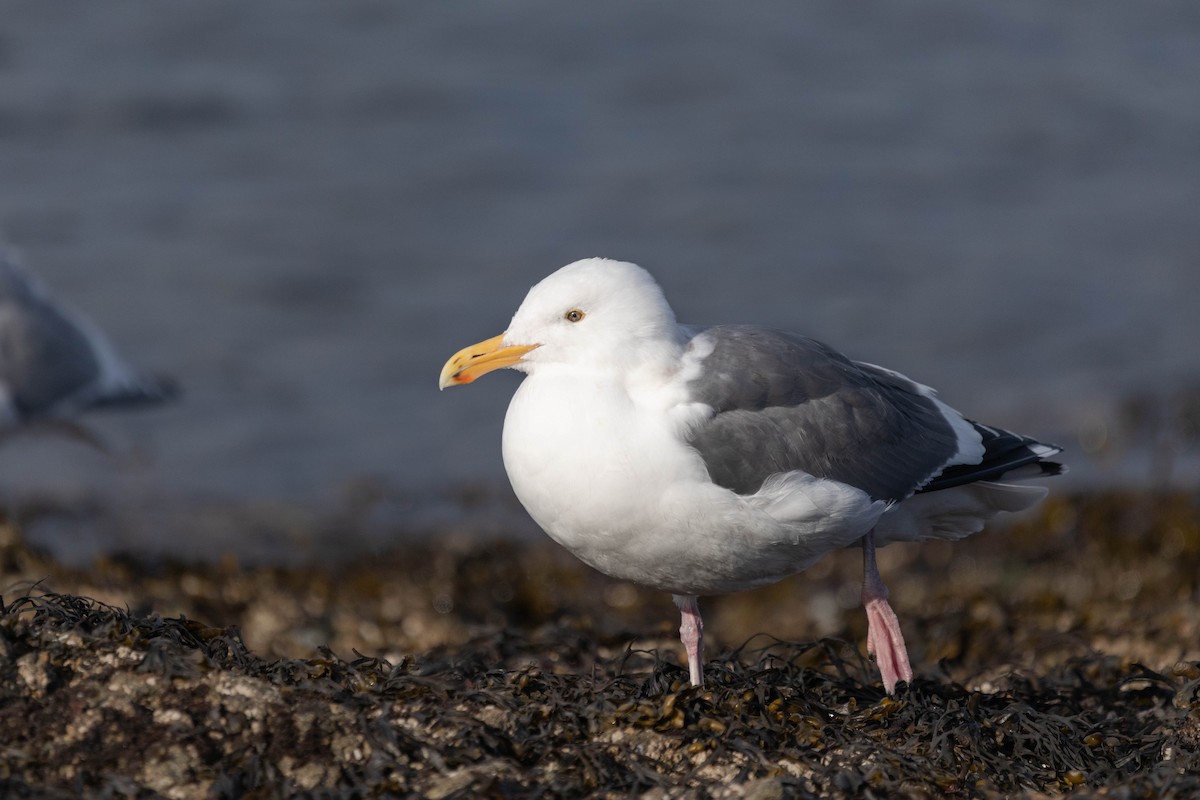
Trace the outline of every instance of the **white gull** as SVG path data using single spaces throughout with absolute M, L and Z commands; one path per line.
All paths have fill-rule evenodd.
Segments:
M 930 538 L 957 539 L 979 531 L 994 513 L 1028 508 L 1046 495 L 1046 488 L 998 483 L 996 479 L 1057 474 L 1062 466 L 1046 460 L 1062 449 L 966 419 L 937 398 L 932 390 L 890 370 L 850 360 L 820 342 L 799 335 L 749 325 L 681 326 L 654 279 L 636 264 L 588 258 L 563 267 L 532 288 L 504 333 L 458 352 L 442 368 L 440 387 L 463 384 L 502 366 L 527 373 L 508 408 L 503 435 L 503 458 L 514 492 L 532 517 L 550 536 L 588 564 L 609 576 L 671 592 L 682 614 L 681 633 L 693 685 L 703 685 L 702 623 L 697 597 L 757 588 L 801 571 L 835 549 L 861 542 L 865 559 L 862 599 L 869 618 L 868 649 L 875 657 L 887 692 L 913 679 L 907 651 L 875 559 L 875 546 Z

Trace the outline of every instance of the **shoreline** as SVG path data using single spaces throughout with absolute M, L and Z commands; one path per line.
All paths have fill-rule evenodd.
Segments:
M 856 796 L 867 787 L 889 795 L 1054 796 L 1081 786 L 1181 792 L 1200 789 L 1200 641 L 1195 612 L 1200 564 L 1200 503 L 1193 494 L 1103 493 L 1051 498 L 1036 514 L 961 542 L 885 548 L 880 561 L 914 658 L 915 685 L 886 698 L 864 653 L 857 552 L 838 552 L 799 577 L 753 592 L 704 600 L 712 644 L 711 687 L 688 689 L 669 596 L 610 581 L 548 542 L 476 541 L 450 535 L 329 567 L 240 567 L 235 563 L 146 565 L 126 556 L 104 559 L 85 569 L 65 567 L 22 543 L 10 525 L 0 546 L 1 628 L 8 654 L 0 663 L 0 737 L 9 748 L 0 782 L 15 796 L 137 788 L 175 797 L 231 796 L 252 789 L 271 797 L 321 788 L 338 797 L 373 792 L 451 796 L 660 792 L 661 797 Z

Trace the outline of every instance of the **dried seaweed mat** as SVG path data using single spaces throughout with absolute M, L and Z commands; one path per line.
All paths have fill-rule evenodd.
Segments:
M 556 623 L 527 631 L 497 629 L 469 641 L 389 661 L 361 656 L 348 660 L 322 648 L 308 658 L 262 659 L 248 649 L 235 629 L 210 627 L 185 618 L 141 616 L 82 597 L 35 593 L 0 604 L 0 791 L 6 796 L 181 797 L 521 797 L 550 796 L 751 797 L 980 797 L 1052 795 L 1086 789 L 1116 797 L 1200 796 L 1200 664 L 1184 662 L 1165 674 L 1111 657 L 1074 658 L 1040 675 L 1009 674 L 985 693 L 951 680 L 920 679 L 893 699 L 881 694 L 871 666 L 840 640 L 794 643 L 756 639 L 707 666 L 711 684 L 702 691 L 685 686 L 685 672 L 651 650 L 601 650 L 589 633 Z

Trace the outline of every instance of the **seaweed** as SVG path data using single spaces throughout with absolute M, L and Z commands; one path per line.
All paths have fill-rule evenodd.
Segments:
M 294 569 L 180 565 L 141 569 L 133 559 L 75 574 L 16 541 L 6 545 L 7 585 L 19 590 L 0 600 L 0 789 L 6 796 L 189 797 L 442 797 L 641 796 L 674 797 L 1039 797 L 1086 793 L 1128 798 L 1200 795 L 1200 661 L 1196 661 L 1194 565 L 1200 554 L 1196 504 L 1189 498 L 1091 496 L 1053 505 L 1041 516 L 965 549 L 975 568 L 947 569 L 959 557 L 933 546 L 892 563 L 915 649 L 928 657 L 911 685 L 888 697 L 859 645 L 851 613 L 843 636 L 791 640 L 759 634 L 714 650 L 703 689 L 689 686 L 662 605 L 605 601 L 605 581 L 535 545 L 438 544 L 420 561 L 405 547 L 396 558 Z M 790 592 L 832 592 L 853 573 L 850 558 L 815 575 L 807 587 L 770 590 L 717 603 L 717 639 L 751 619 L 768 617 Z M 242 634 L 273 603 L 286 620 L 330 633 L 329 642 L 310 646 L 276 623 L 274 638 Z M 184 613 L 158 614 L 151 608 L 190 604 L 222 619 L 212 626 Z M 129 598 L 135 608 L 49 587 L 72 586 Z M 1143 578 L 1137 592 L 1119 577 L 1133 569 Z M 390 631 L 402 645 L 374 646 Z

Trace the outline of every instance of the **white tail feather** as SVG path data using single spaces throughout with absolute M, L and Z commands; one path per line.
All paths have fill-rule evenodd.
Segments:
M 884 544 L 899 541 L 915 541 L 931 538 L 957 540 L 978 532 L 984 527 L 985 522 L 999 512 L 1013 512 L 1028 509 L 1045 497 L 1048 491 L 1045 487 L 1015 485 L 982 481 L 935 492 L 914 495 L 888 510 L 880 519 L 875 529 L 877 544 Z

